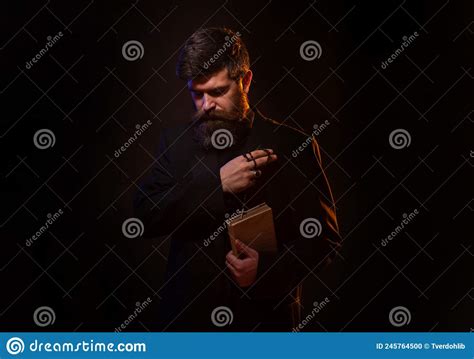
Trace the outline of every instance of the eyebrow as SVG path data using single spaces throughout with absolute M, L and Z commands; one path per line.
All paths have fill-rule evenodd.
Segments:
M 223 85 L 225 86 L 215 87 L 217 88 L 212 88 L 206 91 L 198 90 L 194 88 L 190 88 L 190 91 L 193 92 L 223 92 L 229 89 L 230 87 L 230 85 Z

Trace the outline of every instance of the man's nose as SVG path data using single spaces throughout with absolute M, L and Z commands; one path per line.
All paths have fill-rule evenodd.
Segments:
M 206 94 L 204 94 L 203 99 L 203 109 L 204 111 L 208 111 L 213 110 L 216 106 L 216 105 L 212 97 Z

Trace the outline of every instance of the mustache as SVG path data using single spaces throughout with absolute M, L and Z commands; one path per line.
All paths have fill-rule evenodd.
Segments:
M 200 123 L 210 121 L 232 121 L 239 120 L 243 117 L 243 113 L 237 110 L 227 111 L 219 110 L 215 109 L 210 111 L 206 111 L 201 109 L 195 112 L 192 116 L 192 121 Z

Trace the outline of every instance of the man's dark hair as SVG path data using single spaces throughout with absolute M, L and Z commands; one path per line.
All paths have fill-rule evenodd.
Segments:
M 179 78 L 187 81 L 193 79 L 203 76 L 207 76 L 226 68 L 228 69 L 229 77 L 236 80 L 243 76 L 249 69 L 249 56 L 245 45 L 241 39 L 241 34 L 226 28 L 204 28 L 196 31 L 188 38 L 180 52 L 176 69 L 176 73 Z

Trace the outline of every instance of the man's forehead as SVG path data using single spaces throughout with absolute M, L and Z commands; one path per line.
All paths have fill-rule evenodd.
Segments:
M 232 81 L 229 77 L 227 67 L 221 70 L 208 76 L 202 76 L 188 81 L 188 90 L 207 90 L 223 86 L 229 85 Z

